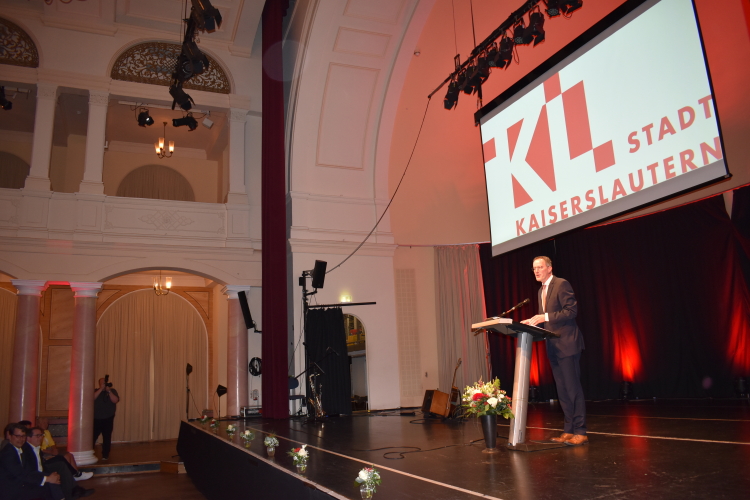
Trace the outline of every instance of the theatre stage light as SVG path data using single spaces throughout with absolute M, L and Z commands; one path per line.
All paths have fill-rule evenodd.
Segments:
M 173 126 L 176 127 L 184 126 L 188 126 L 189 130 L 192 131 L 196 129 L 198 125 L 197 120 L 193 117 L 192 113 L 188 113 L 185 117 L 178 119 L 173 119 Z

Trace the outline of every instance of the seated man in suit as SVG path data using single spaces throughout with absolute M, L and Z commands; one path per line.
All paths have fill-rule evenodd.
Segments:
M 42 457 L 45 464 L 65 460 L 69 465 L 69 469 L 76 481 L 81 481 L 89 479 L 93 476 L 93 472 L 85 472 L 78 470 L 77 464 L 73 455 L 68 452 L 63 453 L 58 450 L 55 442 L 48 428 L 50 423 L 46 417 L 38 417 L 36 424 L 42 429 L 44 433 L 41 444 Z
M 57 472 L 47 473 L 40 472 L 33 464 L 33 450 L 26 442 L 26 431 L 24 427 L 18 424 L 10 425 L 9 444 L 0 450 L 0 499 L 17 500 L 27 500 L 41 498 L 48 500 L 61 500 L 65 497 L 60 486 L 60 476 Z
M 41 472 L 48 473 L 57 472 L 60 476 L 61 482 L 60 484 L 66 500 L 72 500 L 89 496 L 94 493 L 93 489 L 87 490 L 77 486 L 75 480 L 68 463 L 64 459 L 49 461 L 44 461 L 42 457 L 41 445 L 44 438 L 44 431 L 39 426 L 28 429 L 27 434 L 27 446 L 31 447 L 32 451 L 29 458 L 35 468 Z

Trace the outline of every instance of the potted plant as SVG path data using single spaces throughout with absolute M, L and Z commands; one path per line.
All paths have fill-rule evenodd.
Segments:
M 491 382 L 483 383 L 481 379 L 474 384 L 465 388 L 462 398 L 462 405 L 466 417 L 474 416 L 479 418 L 481 422 L 486 445 L 485 453 L 496 453 L 496 428 L 498 415 L 508 419 L 513 417 L 510 397 L 507 397 L 505 391 L 500 388 L 500 380 L 496 378 Z

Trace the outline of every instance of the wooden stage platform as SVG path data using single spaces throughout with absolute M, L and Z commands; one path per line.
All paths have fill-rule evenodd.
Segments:
M 475 419 L 462 421 L 422 420 L 420 414 L 403 416 L 397 411 L 332 418 L 323 423 L 306 424 L 304 420 L 251 419 L 222 422 L 217 434 L 196 422 L 182 422 L 177 449 L 195 486 L 209 499 L 260 498 L 278 499 L 287 498 L 361 498 L 353 482 L 360 468 L 374 463 L 383 479 L 374 499 L 545 499 L 646 498 L 673 499 L 694 498 L 729 499 L 747 498 L 750 487 L 750 403 L 746 400 L 661 400 L 589 402 L 587 406 L 590 444 L 579 447 L 566 447 L 534 452 L 509 451 L 503 439 L 497 439 L 502 452 L 492 455 L 482 454 L 481 428 Z M 563 416 L 557 405 L 546 403 L 529 406 L 528 433 L 530 441 L 545 441 L 561 432 Z M 305 474 L 297 474 L 287 450 L 307 443 L 311 459 Z M 275 458 L 267 459 L 262 439 L 267 432 L 275 432 L 281 441 Z M 249 449 L 245 449 L 238 434 L 248 427 L 257 433 Z M 224 429 L 228 423 L 238 424 L 238 431 L 230 442 Z M 501 421 L 497 435 L 507 438 L 507 421 Z

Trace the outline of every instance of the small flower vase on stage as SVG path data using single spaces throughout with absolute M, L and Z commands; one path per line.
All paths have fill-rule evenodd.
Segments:
M 244 441 L 244 445 L 246 448 L 250 448 L 251 446 L 251 440 L 245 439 Z
M 485 440 L 486 448 L 482 453 L 497 453 L 500 451 L 496 448 L 497 436 L 497 415 L 484 415 L 479 418 L 482 425 L 483 435 Z
M 306 460 L 302 460 L 295 463 L 295 464 L 297 468 L 297 472 L 301 474 L 306 472 L 307 465 L 307 461 Z
M 360 490 L 361 498 L 364 499 L 372 499 L 375 492 L 375 487 L 366 483 L 365 483 L 360 486 Z
M 267 455 L 270 457 L 274 457 L 275 455 L 275 447 L 267 447 Z

